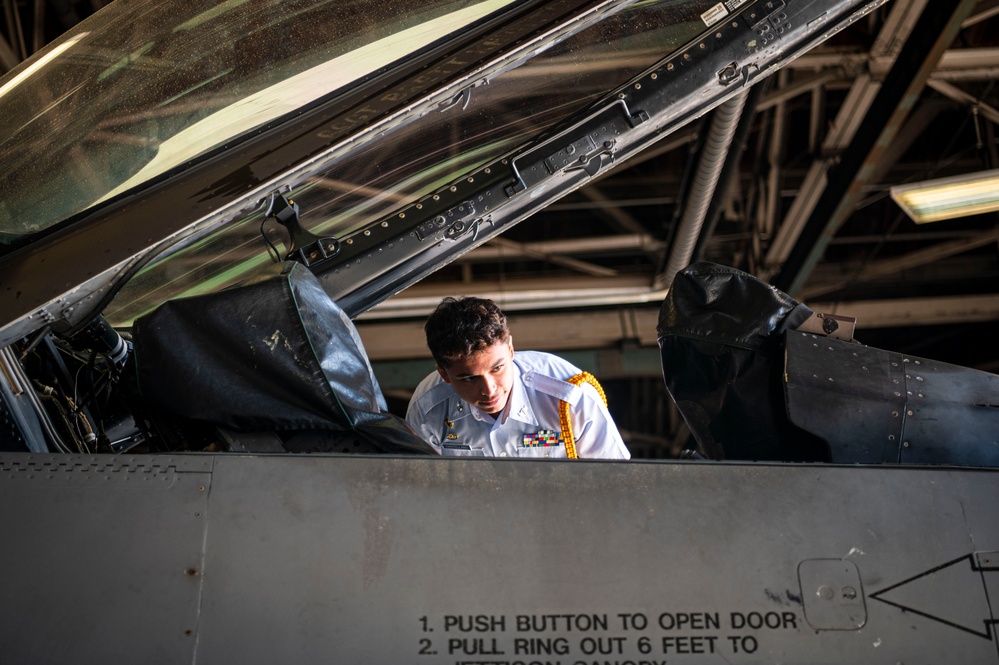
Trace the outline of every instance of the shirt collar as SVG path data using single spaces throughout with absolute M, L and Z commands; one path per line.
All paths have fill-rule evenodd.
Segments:
M 465 406 L 467 411 L 479 422 L 494 423 L 498 426 L 502 426 L 508 418 L 531 425 L 537 425 L 538 423 L 529 399 L 525 382 L 523 378 L 523 371 L 520 366 L 514 363 L 514 377 L 507 406 L 500 418 L 494 419 L 491 415 L 486 413 L 473 404 L 461 401 Z

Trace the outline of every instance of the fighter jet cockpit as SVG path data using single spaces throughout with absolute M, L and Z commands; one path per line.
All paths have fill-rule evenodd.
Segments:
M 865 343 L 849 312 L 813 306 L 845 279 L 832 269 L 802 297 L 803 272 L 768 268 L 813 265 L 833 208 L 854 193 L 825 166 L 835 162 L 869 172 L 864 149 L 902 150 L 903 141 L 869 141 L 869 123 L 894 128 L 890 114 L 934 57 L 950 63 L 932 85 L 953 95 L 954 77 L 988 73 L 992 49 L 942 58 L 956 34 L 987 34 L 995 4 L 903 0 L 114 0 L 0 77 L 0 604 L 0 645 L 5 663 L 357 663 L 622 665 L 680 663 L 996 663 L 998 376 Z M 617 425 L 669 419 L 671 440 L 649 444 L 633 430 L 631 459 L 519 459 L 439 455 L 399 413 L 400 390 L 380 360 L 421 355 L 420 378 L 434 369 L 421 330 L 433 285 L 478 288 L 483 264 L 513 320 L 517 300 L 549 308 L 538 327 L 511 323 L 520 350 L 533 339 L 603 346 L 589 357 L 630 380 Z M 781 228 L 715 227 L 730 162 L 763 116 L 774 134 L 757 140 L 758 155 L 799 141 L 815 161 L 792 206 L 812 243 L 780 238 Z M 754 200 L 753 215 L 774 216 L 785 193 L 779 178 L 757 163 L 751 179 L 777 198 Z M 827 148 L 820 131 L 836 113 L 857 119 L 856 137 Z M 958 243 L 995 246 L 995 223 L 945 236 L 950 250 Z M 504 267 L 515 265 L 538 278 L 516 294 Z M 629 167 L 635 169 L 610 203 L 600 187 Z M 582 208 L 623 233 L 591 235 Z M 655 213 L 656 235 L 633 214 L 640 206 Z M 794 100 L 823 98 L 838 108 L 811 110 Z M 11 26 L 33 3 L 6 3 Z M 974 118 L 994 113 L 983 85 Z M 788 254 L 766 265 L 763 244 L 777 251 L 784 239 Z M 668 177 L 677 198 L 652 188 Z M 857 247 L 829 244 L 838 257 Z
M 239 3 L 217 7 L 147 3 L 113 5 L 81 24 L 3 80 L 1 91 L 0 223 L 4 289 L 4 410 L 11 428 L 4 447 L 39 452 L 112 453 L 150 451 L 284 449 L 280 437 L 246 446 L 236 432 L 314 428 L 351 432 L 367 418 L 390 419 L 356 333 L 351 337 L 348 321 L 664 136 L 745 90 L 784 61 L 868 13 L 879 2 L 802 3 L 800 18 L 785 3 L 641 2 L 542 3 L 497 1 L 441 2 L 358 8 L 340 3 Z M 310 341 L 262 318 L 276 314 L 267 296 L 230 311 L 259 281 L 290 279 L 304 278 L 331 302 L 320 305 L 291 296 L 290 320 L 309 314 L 342 331 L 325 330 L 314 361 L 322 368 L 319 394 L 342 397 L 357 389 L 360 403 L 317 416 L 308 398 L 288 394 L 293 376 L 269 375 L 250 354 L 216 365 L 207 356 L 227 355 L 247 337 L 273 352 Z M 154 340 L 143 317 L 166 316 L 157 308 L 182 309 L 189 298 L 206 310 L 187 315 L 200 341 L 173 328 Z M 354 369 L 321 355 L 333 338 L 348 342 L 359 366 Z M 362 450 L 426 450 L 420 443 L 368 438 Z M 253 422 L 252 413 L 282 414 L 278 403 L 296 404 L 290 421 Z M 256 402 L 253 386 L 271 385 L 276 402 Z M 290 449 L 343 450 L 313 441 Z
M 73 30 L 6 78 L 0 90 L 0 109 L 7 120 L 0 132 L 0 233 L 5 290 L 3 402 L 11 434 L 3 445 L 10 450 L 88 453 L 198 451 L 429 452 L 390 412 L 351 320 L 721 104 L 741 104 L 745 91 L 798 54 L 871 12 L 880 2 L 757 3 L 663 2 L 545 3 L 440 1 L 360 10 L 342 3 L 237 5 L 207 8 L 154 3 L 110 7 Z M 776 355 L 755 375 L 749 359 L 732 360 L 734 376 L 756 376 L 744 386 L 718 369 L 716 351 L 699 356 L 696 340 L 716 336 L 730 361 L 748 348 L 769 357 L 755 342 L 797 326 L 769 323 L 787 297 L 747 275 L 683 270 L 672 271 L 680 280 L 665 300 L 658 328 L 664 379 L 696 442 L 694 454 L 710 459 L 737 459 L 994 464 L 992 450 L 952 454 L 932 426 L 919 437 L 939 441 L 926 449 L 879 416 L 911 410 L 903 391 L 884 391 L 900 378 L 891 370 L 865 384 L 801 382 L 794 363 Z M 969 374 L 955 381 L 956 401 L 987 431 L 994 409 L 974 409 L 994 387 L 990 375 Z M 745 322 L 746 331 L 727 331 L 693 303 L 706 292 Z M 759 442 L 732 433 L 761 413 L 774 414 L 758 426 Z M 839 407 L 811 413 L 805 407 L 818 402 Z M 802 378 L 815 361 L 801 359 Z M 866 434 L 875 421 L 885 434 Z

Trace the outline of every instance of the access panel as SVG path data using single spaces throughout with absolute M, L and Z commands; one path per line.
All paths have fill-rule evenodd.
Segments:
M 470 665 L 533 663 L 571 665 L 663 663 L 882 663 L 999 662 L 988 592 L 995 591 L 999 526 L 993 515 L 999 496 L 996 472 L 987 470 L 693 463 L 281 457 L 253 458 L 221 457 L 215 462 L 197 659 L 199 663 L 352 662 Z

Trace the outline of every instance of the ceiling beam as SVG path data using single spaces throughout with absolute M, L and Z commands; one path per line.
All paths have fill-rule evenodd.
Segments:
M 424 282 L 416 284 L 358 316 L 359 321 L 414 318 L 425 318 L 444 296 L 455 296 L 473 293 L 477 296 L 492 299 L 507 312 L 566 310 L 573 308 L 658 303 L 665 297 L 665 291 L 650 290 L 647 275 L 620 276 L 614 277 L 566 277 L 539 279 L 505 279 L 498 281 L 478 280 L 473 284 L 458 282 Z
M 657 347 L 658 308 L 625 308 L 568 313 L 507 313 L 516 348 L 554 351 L 618 349 L 624 346 Z M 939 324 L 942 320 L 952 324 L 999 320 L 999 294 L 980 295 L 908 299 L 807 303 L 813 311 L 855 317 L 857 321 L 858 339 L 863 340 L 862 330 Z M 417 320 L 388 322 L 361 320 L 355 322 L 369 358 L 374 361 L 430 358 L 425 342 L 424 315 Z
M 770 279 L 788 258 L 827 186 L 829 171 L 853 139 L 860 124 L 880 90 L 880 78 L 867 71 L 857 74 L 844 102 L 823 142 L 820 153 L 810 166 L 801 185 L 799 194 L 792 203 L 765 256 L 763 277 Z M 871 61 L 879 60 L 893 65 L 903 42 L 909 37 L 919 11 L 926 5 L 927 0 L 902 0 L 895 3 L 869 54 L 864 55 Z
M 553 351 L 608 348 L 614 348 L 624 341 L 640 346 L 657 346 L 658 311 L 646 309 L 623 309 L 619 310 L 601 310 L 578 313 L 543 313 L 521 314 L 507 312 L 508 322 L 516 348 Z M 373 361 L 429 357 L 425 339 L 424 318 L 414 321 L 385 323 L 362 321 L 355 322 L 369 358 Z
M 498 237 L 491 240 L 491 244 L 502 249 L 512 250 L 525 257 L 537 259 L 591 276 L 614 277 L 619 273 L 615 270 L 569 257 L 537 250 L 526 244 L 514 241 L 502 237 Z
M 999 110 L 983 102 L 974 96 L 966 92 L 954 85 L 946 81 L 931 79 L 927 84 L 933 89 L 954 101 L 961 104 L 966 105 L 974 109 L 984 117 L 993 123 L 999 124 Z
M 644 225 L 618 205 L 597 186 L 592 185 L 580 188 L 579 193 L 599 206 L 596 207 L 612 221 L 617 228 L 627 233 L 638 234 L 645 234 L 647 230 Z
M 813 71 L 838 70 L 843 72 L 844 77 L 865 69 L 876 79 L 883 79 L 894 62 L 894 56 L 861 51 L 852 46 L 847 48 L 820 49 L 804 54 L 786 65 L 785 68 L 797 71 L 808 70 Z M 999 68 L 999 48 L 995 47 L 952 48 L 945 53 L 932 77 L 950 80 L 963 79 L 990 80 L 995 77 L 990 73 Z M 896 3 L 896 7 L 900 7 L 903 3 Z
M 774 281 L 775 286 L 793 296 L 800 293 L 833 236 L 852 212 L 882 155 L 899 131 L 943 53 L 957 35 L 961 24 L 975 6 L 975 0 L 961 0 L 955 3 L 945 2 L 929 2 L 879 91 L 848 149 L 829 177 L 797 241 Z
M 657 252 L 665 246 L 665 242 L 644 234 L 627 234 L 608 236 L 601 236 L 523 243 L 518 243 L 519 247 L 495 245 L 496 238 L 458 258 L 455 263 L 489 261 L 499 261 L 511 258 L 518 258 L 530 256 L 529 252 L 535 252 L 547 255 L 568 255 L 575 256 L 591 254 L 604 254 L 622 252 Z
M 981 9 L 975 14 L 971 16 L 962 23 L 962 28 L 966 28 L 970 27 L 999 14 L 999 4 L 993 1 L 989 7 Z M 979 3 L 983 5 L 986 3 Z
M 812 92 L 840 79 L 845 78 L 845 74 L 834 70 L 829 70 L 815 75 L 803 78 L 797 78 L 789 84 L 780 86 L 764 95 L 755 106 L 755 112 L 761 112 L 788 101 L 803 94 Z
M 807 303 L 816 312 L 840 314 L 857 318 L 857 330 L 928 325 L 968 323 L 992 321 L 999 319 L 999 294 L 976 295 L 909 299 L 870 300 L 833 303 Z
M 802 292 L 801 299 L 806 302 L 817 297 L 838 291 L 847 287 L 895 274 L 997 242 L 999 242 L 999 226 L 971 237 L 962 238 L 947 242 L 941 243 L 894 258 L 879 261 L 861 269 L 848 280 L 838 280 L 836 282 L 806 287 Z

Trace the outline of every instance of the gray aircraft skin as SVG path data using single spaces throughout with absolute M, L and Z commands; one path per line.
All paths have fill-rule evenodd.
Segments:
M 904 463 L 897 440 L 890 460 L 861 432 L 837 438 L 842 448 L 875 464 L 463 459 L 401 453 L 383 401 L 349 320 L 762 79 L 793 58 L 883 3 L 858 0 L 748 0 L 673 2 L 492 0 L 487 2 L 370 3 L 113 3 L 0 81 L 0 242 L 0 413 L 0 527 L 0 655 L 8 663 L 237 662 L 614 665 L 664 663 L 993 663 L 999 661 L 993 604 L 999 596 L 999 486 L 992 457 L 976 466 Z M 340 327 L 323 333 L 344 341 L 337 360 L 317 375 L 336 395 L 324 441 L 365 435 L 369 454 L 289 454 L 291 439 L 243 427 L 237 408 L 251 393 L 233 389 L 231 413 L 221 413 L 210 445 L 194 448 L 165 403 L 140 403 L 171 371 L 165 360 L 143 379 L 141 331 L 168 300 L 242 293 L 276 271 L 296 277 L 296 295 L 318 285 Z M 610 63 L 560 97 L 557 111 L 537 103 L 561 90 L 551 73 L 582 54 Z M 815 377 L 823 368 L 807 353 L 823 336 L 794 330 L 797 359 Z M 135 328 L 134 348 L 114 331 Z M 232 319 L 231 332 L 246 332 L 248 319 Z M 142 390 L 119 388 L 133 372 Z

